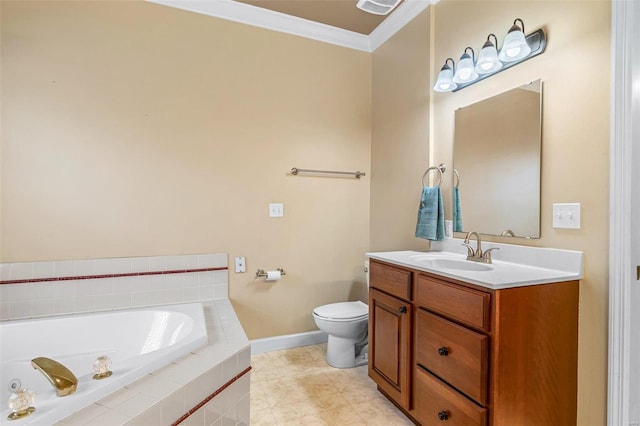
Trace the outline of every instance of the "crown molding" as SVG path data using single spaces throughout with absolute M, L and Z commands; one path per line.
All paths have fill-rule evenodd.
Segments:
M 365 35 L 274 11 L 243 3 L 230 0 L 146 0 L 154 3 L 245 24 L 289 34 L 363 51 L 371 52 L 369 38 Z
M 380 46 L 420 13 L 438 0 L 406 0 L 395 9 L 369 36 L 278 12 L 231 0 L 146 0 L 152 3 L 158 4 L 254 26 L 307 38 L 340 46 L 367 52 L 371 52 Z
M 399 5 L 393 13 L 369 34 L 370 52 L 374 51 L 388 40 L 423 11 L 432 4 L 436 4 L 438 0 L 406 0 Z

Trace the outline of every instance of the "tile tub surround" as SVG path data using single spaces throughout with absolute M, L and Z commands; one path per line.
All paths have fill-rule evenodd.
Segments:
M 142 425 L 203 425 L 222 424 L 249 425 L 250 371 L 250 344 L 228 298 L 203 303 L 209 338 L 209 344 L 109 396 L 58 422 L 55 426 L 76 426 L 89 424 L 93 426 Z
M 227 253 L 212 254 L 119 258 L 41 262 L 0 263 L 0 320 L 7 320 L 148 306 L 219 299 L 228 297 Z
M 0 263 L 0 319 L 5 320 L 78 313 L 199 301 L 203 303 L 208 335 L 207 345 L 139 380 L 111 395 L 58 422 L 57 426 L 72 426 L 90 424 L 94 426 L 180 424 L 228 424 L 249 424 L 250 344 L 228 298 L 227 254 L 203 254 L 199 255 L 143 257 L 46 262 Z

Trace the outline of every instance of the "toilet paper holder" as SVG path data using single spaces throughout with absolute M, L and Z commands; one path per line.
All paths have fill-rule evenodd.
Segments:
M 256 278 L 263 277 L 267 277 L 268 275 L 266 271 L 262 269 L 258 269 L 256 273 Z M 279 271 L 281 275 L 286 275 L 285 270 L 284 272 L 283 268 L 277 268 L 276 271 Z

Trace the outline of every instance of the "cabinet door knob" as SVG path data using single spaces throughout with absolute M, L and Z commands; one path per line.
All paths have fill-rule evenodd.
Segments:
M 438 350 L 439 355 L 442 356 L 447 356 L 449 352 L 447 347 L 440 347 Z
M 407 313 L 407 307 L 405 306 L 403 306 L 399 308 L 399 312 L 403 314 L 406 313 Z
M 446 421 L 449 417 L 449 415 L 447 411 L 440 411 L 439 413 L 438 411 L 438 416 L 439 420 L 444 421 Z

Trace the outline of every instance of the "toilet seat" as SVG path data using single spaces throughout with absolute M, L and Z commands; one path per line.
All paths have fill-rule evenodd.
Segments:
M 329 304 L 317 307 L 314 309 L 313 314 L 326 320 L 339 321 L 351 321 L 360 319 L 364 319 L 368 317 L 368 305 L 360 301 L 353 302 L 341 302 Z

